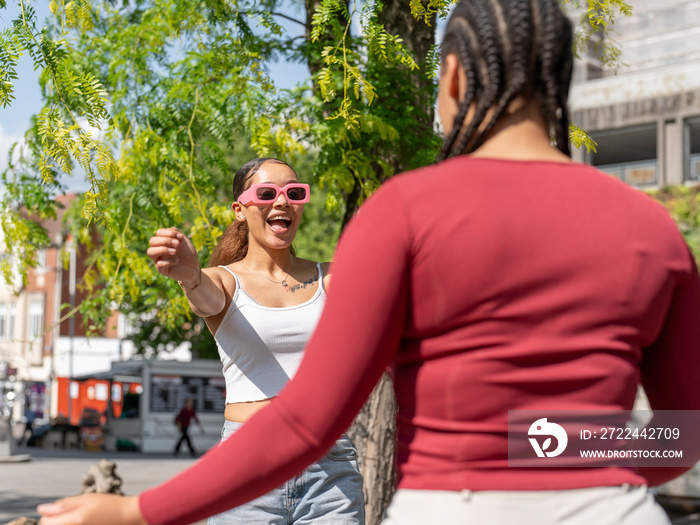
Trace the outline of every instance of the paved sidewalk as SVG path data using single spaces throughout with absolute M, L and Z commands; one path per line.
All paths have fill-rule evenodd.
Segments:
M 76 495 L 80 492 L 83 475 L 87 473 L 90 466 L 104 458 L 116 461 L 116 472 L 122 479 L 122 491 L 128 495 L 135 495 L 146 489 L 166 480 L 191 465 L 195 460 L 187 456 L 176 457 L 160 454 L 144 454 L 132 452 L 118 452 L 114 453 L 48 449 L 29 447 L 17 447 L 16 455 L 31 454 L 31 460 L 24 462 L 0 462 L 0 524 L 4 524 L 20 516 L 38 518 L 35 508 L 40 503 L 49 502 L 62 497 Z M 202 525 L 207 522 L 203 521 L 197 524 Z

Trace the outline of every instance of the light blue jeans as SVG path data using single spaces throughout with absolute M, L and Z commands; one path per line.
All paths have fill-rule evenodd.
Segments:
M 285 525 L 330 524 L 365 525 L 363 479 L 357 466 L 357 453 L 349 438 L 343 434 L 328 453 L 301 473 L 281 486 L 246 504 L 209 518 L 208 525 Z M 222 432 L 222 442 L 243 425 L 226 420 Z

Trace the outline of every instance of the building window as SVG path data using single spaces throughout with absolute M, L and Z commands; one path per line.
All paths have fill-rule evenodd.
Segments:
M 591 34 L 586 46 L 585 56 L 581 57 L 585 67 L 585 80 L 593 80 L 603 77 L 604 69 L 602 59 L 604 48 L 604 35 L 602 31 L 598 31 Z
M 574 49 L 576 56 L 574 63 L 573 79 L 573 83 L 584 82 L 601 78 L 605 75 L 602 57 L 605 50 L 605 36 L 603 31 L 594 29 L 587 21 L 588 17 L 583 17 L 584 22 L 577 26 L 577 31 L 574 40 Z
M 39 300 L 32 300 L 29 304 L 29 337 L 34 338 L 39 336 L 42 334 L 43 322 L 43 301 Z
M 0 339 L 6 339 L 10 336 L 8 334 L 7 317 L 7 303 L 3 302 L 0 302 Z
M 16 302 L 0 302 L 0 339 L 14 339 L 15 335 Z
M 591 137 L 597 142 L 597 151 L 590 154 L 589 160 L 591 164 L 631 185 L 638 186 L 658 185 L 657 144 L 657 137 L 656 124 L 629 128 L 601 131 L 591 133 Z
M 685 180 L 697 181 L 700 180 L 700 117 L 695 117 L 686 120 L 685 125 Z
M 8 339 L 15 339 L 15 333 L 16 311 L 16 304 L 17 303 L 13 302 L 8 303 L 7 327 Z
M 37 260 L 36 271 L 42 273 L 46 271 L 46 264 L 47 254 L 45 249 L 39 249 L 36 253 Z

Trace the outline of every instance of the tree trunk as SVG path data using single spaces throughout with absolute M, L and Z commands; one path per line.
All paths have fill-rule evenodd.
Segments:
M 380 380 L 363 408 L 347 432 L 357 449 L 360 469 L 364 479 L 366 525 L 375 525 L 381 522 L 394 490 L 395 468 L 394 456 L 395 444 L 395 420 L 396 406 L 392 382 L 388 374 L 384 374 Z
M 384 3 L 378 18 L 388 33 L 399 36 L 403 41 L 405 47 L 420 67 L 413 71 L 403 64 L 390 65 L 378 64 L 373 66 L 381 70 L 377 74 L 385 78 L 391 78 L 391 88 L 380 91 L 375 104 L 383 109 L 382 113 L 389 118 L 401 119 L 410 118 L 412 123 L 409 132 L 401 133 L 397 147 L 385 153 L 384 160 L 391 165 L 395 174 L 423 166 L 427 161 L 415 157 L 416 153 L 424 149 L 434 137 L 434 112 L 436 92 L 434 81 L 426 75 L 426 58 L 435 41 L 436 15 L 432 16 L 429 26 L 422 20 L 414 19 L 405 0 L 389 0 Z
M 384 2 L 384 6 L 378 18 L 389 34 L 401 36 L 405 46 L 415 59 L 420 69 L 416 71 L 411 71 L 405 66 L 401 67 L 402 80 L 413 88 L 413 102 L 419 111 L 418 127 L 414 133 L 426 133 L 432 130 L 434 119 L 435 90 L 434 82 L 425 73 L 425 60 L 431 48 L 435 42 L 435 31 L 437 19 L 435 13 L 430 19 L 430 25 L 414 18 L 405 0 L 390 0 Z

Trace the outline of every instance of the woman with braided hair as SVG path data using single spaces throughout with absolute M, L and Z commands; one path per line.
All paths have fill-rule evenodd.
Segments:
M 95 523 L 184 524 L 249 500 L 279 484 L 321 455 L 347 427 L 387 366 L 392 366 L 397 402 L 397 491 L 387 513 L 386 524 L 530 523 L 543 524 L 660 524 L 669 522 L 646 488 L 676 477 L 690 467 L 640 468 L 602 463 L 582 467 L 556 463 L 520 463 L 509 466 L 509 411 L 630 411 L 640 380 L 654 411 L 700 409 L 697 350 L 700 346 L 700 275 L 681 234 L 664 209 L 647 196 L 588 166 L 572 163 L 569 157 L 567 99 L 572 66 L 570 23 L 555 0 L 461 0 L 450 17 L 443 44 L 438 103 L 446 138 L 438 164 L 398 176 L 384 184 L 364 205 L 343 234 L 333 264 L 333 289 L 297 374 L 277 398 L 247 422 L 236 434 L 181 475 L 136 497 L 121 499 L 106 497 L 68 499 L 42 509 L 42 524 Z M 682 451 L 688 466 L 700 459 L 696 445 Z M 529 430 L 541 434 L 547 419 L 535 421 Z

